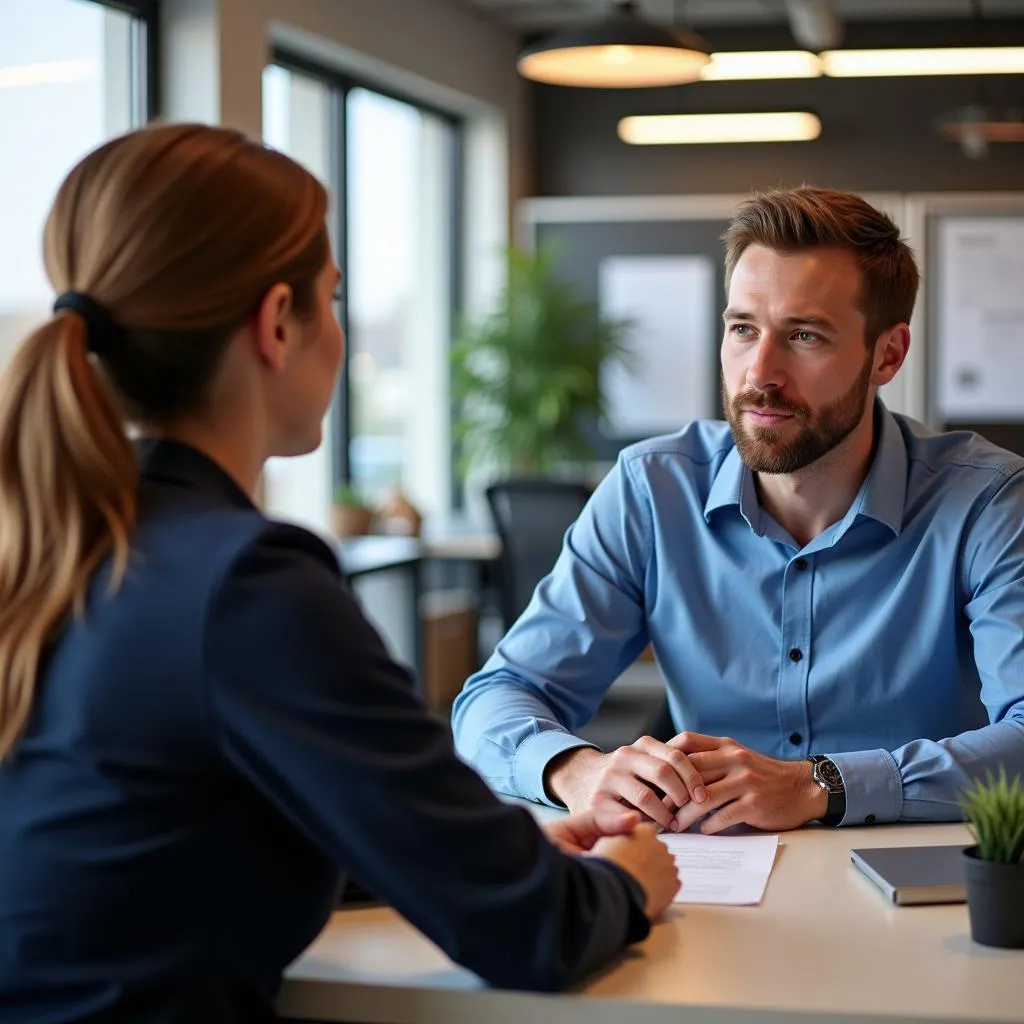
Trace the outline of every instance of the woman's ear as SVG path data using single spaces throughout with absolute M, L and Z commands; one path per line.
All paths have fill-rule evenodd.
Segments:
M 293 305 L 293 291 L 289 284 L 279 283 L 274 285 L 265 293 L 255 314 L 254 321 L 256 352 L 267 368 L 279 373 L 285 369 L 291 346 L 291 321 Z

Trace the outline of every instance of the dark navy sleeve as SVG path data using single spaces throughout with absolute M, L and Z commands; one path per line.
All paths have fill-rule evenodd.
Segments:
M 212 680 L 212 713 L 223 755 L 296 827 L 379 898 L 389 903 L 455 960 L 496 986 L 554 991 L 570 984 L 649 931 L 637 902 L 643 893 L 618 867 L 597 859 L 565 856 L 548 842 L 526 810 L 502 803 L 455 754 L 447 727 L 428 713 L 414 693 L 408 674 L 389 657 L 383 644 L 341 581 L 335 560 L 324 544 L 302 530 L 272 526 L 235 561 L 209 608 L 203 654 Z

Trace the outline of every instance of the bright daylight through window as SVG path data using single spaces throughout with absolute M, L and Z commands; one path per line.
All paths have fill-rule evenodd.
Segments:
M 347 477 L 362 498 L 379 507 L 399 488 L 427 516 L 444 510 L 451 494 L 447 349 L 451 328 L 456 242 L 457 125 L 452 119 L 324 72 L 322 76 L 274 64 L 263 72 L 264 141 L 300 161 L 338 195 L 344 209 L 330 212 L 335 251 L 345 273 L 343 323 L 347 331 L 347 370 L 324 426 L 321 449 L 297 459 L 271 459 L 265 470 L 264 501 L 270 515 L 326 532 L 333 490 Z
M 3 244 L 0 248 L 0 369 L 28 331 L 48 315 L 53 296 L 42 265 L 42 232 L 46 216 L 61 180 L 80 158 L 100 143 L 145 122 L 144 58 L 145 42 L 143 26 L 129 14 L 86 0 L 0 0 L 0 127 L 5 144 L 5 158 L 0 161 L 0 222 L 3 226 Z

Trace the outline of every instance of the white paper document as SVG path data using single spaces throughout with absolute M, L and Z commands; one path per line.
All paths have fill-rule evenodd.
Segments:
M 778 844 L 778 835 L 705 836 L 697 833 L 672 834 L 666 833 L 659 837 L 674 856 L 682 884 L 673 902 L 687 904 L 751 905 L 760 903 L 775 861 Z

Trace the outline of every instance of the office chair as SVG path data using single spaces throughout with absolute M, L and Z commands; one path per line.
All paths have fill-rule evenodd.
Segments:
M 647 735 L 662 742 L 666 742 L 674 737 L 678 732 L 672 718 L 667 698 L 662 701 L 655 713 L 642 730 L 641 735 Z
M 538 583 L 551 570 L 560 552 L 564 533 L 577 518 L 592 493 L 590 488 L 581 483 L 547 479 L 512 478 L 492 483 L 485 491 L 495 527 L 501 542 L 500 567 L 501 581 L 500 602 L 505 628 L 509 627 L 526 608 Z

